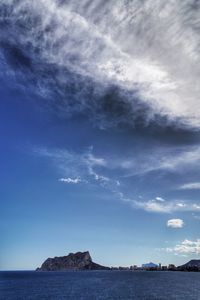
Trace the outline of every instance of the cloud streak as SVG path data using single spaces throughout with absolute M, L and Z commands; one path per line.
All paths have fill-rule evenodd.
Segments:
M 186 190 L 199 190 L 200 188 L 200 182 L 190 182 L 192 183 L 187 183 L 180 186 L 179 189 Z
M 67 178 L 60 178 L 59 181 L 62 182 L 69 184 L 78 184 L 82 182 L 82 181 L 79 177 L 75 178 L 71 178 L 69 177 Z
M 196 212 L 200 211 L 200 203 L 196 203 L 177 200 L 171 200 L 162 202 L 158 201 L 155 197 L 155 199 L 144 201 L 133 200 L 132 203 L 133 207 L 144 210 L 151 213 L 165 213 L 184 212 Z

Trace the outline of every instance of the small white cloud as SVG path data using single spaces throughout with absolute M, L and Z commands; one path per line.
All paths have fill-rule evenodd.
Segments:
M 161 197 L 156 197 L 156 200 L 162 202 L 166 201 Z
M 184 223 L 182 219 L 171 219 L 167 221 L 167 227 L 174 228 L 182 228 L 184 225 Z
M 186 207 L 186 204 L 181 202 L 180 203 L 176 203 L 176 206 L 180 208 L 182 208 Z
M 67 177 L 69 178 L 60 178 L 59 181 L 69 184 L 77 184 L 83 181 L 79 178 L 81 177 L 73 178 Z
M 186 190 L 189 189 L 200 189 L 200 182 L 194 182 L 192 183 L 183 184 L 181 187 L 180 185 L 180 189 Z

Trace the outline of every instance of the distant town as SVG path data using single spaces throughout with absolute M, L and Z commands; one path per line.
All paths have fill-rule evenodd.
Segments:
M 200 260 L 196 259 L 193 259 L 183 265 L 179 266 L 175 266 L 174 264 L 164 265 L 160 264 L 162 263 L 156 264 L 151 262 L 146 264 L 142 264 L 142 265 L 143 266 L 139 267 L 136 265 L 135 265 L 128 267 L 120 267 L 114 268 L 116 267 L 111 267 L 111 270 L 132 270 L 137 271 L 141 270 L 152 271 L 185 271 L 200 272 Z
M 178 270 L 179 267 L 177 267 L 173 264 L 165 265 L 161 265 L 161 263 L 157 264 L 150 262 L 151 263 L 142 264 L 142 266 L 132 265 L 134 266 L 126 267 L 121 267 L 123 266 L 115 267 L 111 267 L 111 270 L 130 270 L 139 271 L 143 270 L 150 271 L 174 271 Z

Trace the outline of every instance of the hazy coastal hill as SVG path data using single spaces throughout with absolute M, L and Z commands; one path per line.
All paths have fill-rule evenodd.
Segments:
M 191 260 L 185 264 L 178 267 L 178 270 L 185 271 L 200 271 L 200 259 L 198 260 L 197 258 L 196 260 L 194 259 L 192 260 Z
M 60 257 L 49 258 L 46 260 L 44 262 L 40 268 L 37 268 L 37 271 L 55 271 L 76 270 L 107 270 L 111 268 L 103 266 L 93 262 L 91 257 L 89 251 L 87 251 L 85 252 L 70 253 L 69 255 Z

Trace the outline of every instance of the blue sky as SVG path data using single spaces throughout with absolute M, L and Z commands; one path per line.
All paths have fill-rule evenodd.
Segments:
M 147 1 L 121 1 L 117 4 L 113 1 L 84 1 L 80 4 L 76 1 L 61 1 L 47 0 L 31 2 L 23 0 L 16 2 L 12 0 L 0 3 L 1 42 L 0 46 L 1 84 L 0 118 L 1 148 L 1 216 L 0 220 L 1 240 L 0 269 L 34 269 L 48 257 L 63 255 L 73 252 L 89 250 L 94 261 L 108 266 L 141 264 L 150 261 L 166 264 L 170 263 L 181 264 L 190 259 L 200 257 L 200 202 L 199 198 L 200 186 L 200 129 L 199 84 L 199 41 L 198 28 L 199 6 L 196 1 L 172 1 L 168 3 Z

